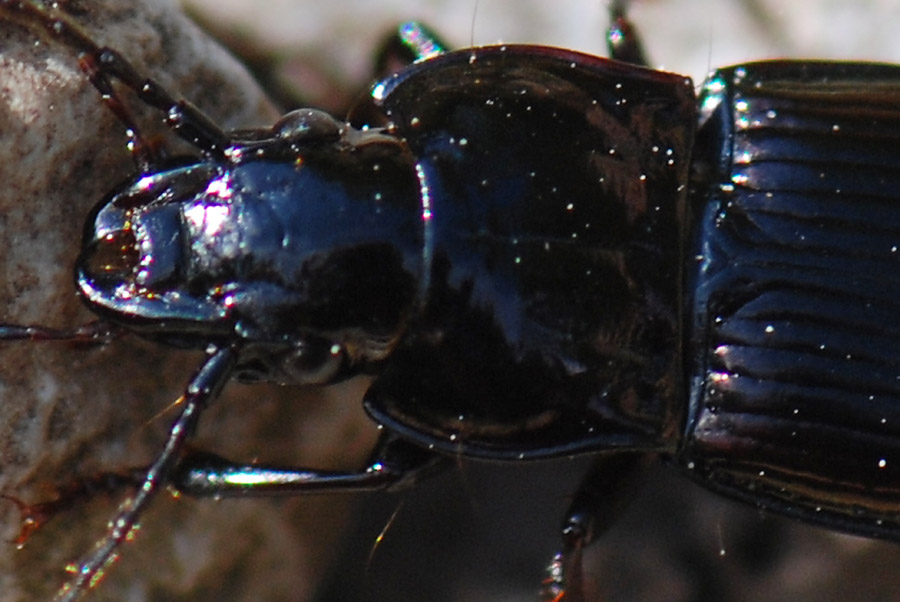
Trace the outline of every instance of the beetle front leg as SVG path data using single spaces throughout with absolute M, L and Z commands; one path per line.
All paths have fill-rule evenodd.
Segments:
M 230 376 L 236 362 L 237 350 L 230 348 L 212 349 L 206 361 L 190 381 L 183 395 L 183 409 L 170 429 L 168 438 L 163 449 L 148 469 L 139 488 L 120 505 L 120 512 L 110 523 L 110 528 L 106 536 L 97 542 L 93 551 L 78 566 L 69 582 L 62 587 L 57 594 L 54 602 L 75 602 L 99 581 L 105 568 L 115 557 L 117 548 L 127 539 L 137 523 L 142 512 L 160 489 L 169 482 L 188 438 L 195 432 L 200 416 L 210 400 L 215 398 Z
M 447 459 L 388 434 L 382 440 L 364 469 L 356 472 L 333 472 L 301 468 L 238 464 L 214 455 L 197 451 L 186 451 L 168 483 L 182 493 L 199 496 L 224 496 L 235 497 L 301 495 L 311 493 L 345 491 L 356 492 L 405 488 L 447 464 Z
M 592 542 L 596 536 L 610 527 L 635 492 L 639 470 L 652 459 L 652 455 L 632 453 L 622 453 L 601 456 L 595 463 L 579 488 L 568 510 L 562 526 L 563 547 L 547 567 L 547 575 L 542 584 L 541 602 L 583 602 L 582 554 L 584 548 Z

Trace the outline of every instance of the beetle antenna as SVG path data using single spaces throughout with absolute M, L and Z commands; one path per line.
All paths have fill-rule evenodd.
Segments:
M 119 336 L 120 332 L 107 322 L 97 320 L 76 327 L 64 329 L 51 328 L 38 325 L 17 325 L 0 323 L 0 341 L 28 340 L 33 341 L 70 341 L 82 343 L 89 343 L 102 344 L 110 341 Z
M 10 0 L 0 0 L 0 10 L 12 20 L 25 23 L 36 22 L 52 37 L 76 50 L 80 67 L 100 94 L 103 101 L 125 127 L 128 138 L 128 147 L 141 173 L 149 173 L 162 159 L 141 134 L 134 119 L 112 85 L 112 79 L 117 80 L 134 92 L 140 100 L 164 114 L 166 123 L 174 133 L 208 155 L 225 159 L 225 151 L 230 145 L 230 138 L 208 117 L 184 99 L 175 99 L 155 80 L 143 76 L 123 57 L 115 50 L 100 46 L 77 24 L 68 19 L 59 9 L 56 2 L 51 10 L 42 5 Z

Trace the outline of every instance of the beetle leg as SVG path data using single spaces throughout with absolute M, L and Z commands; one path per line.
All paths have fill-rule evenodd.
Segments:
M 182 493 L 200 496 L 257 496 L 296 495 L 320 492 L 349 491 L 399 490 L 411 486 L 434 471 L 440 470 L 448 463 L 447 459 L 390 435 L 384 435 L 364 470 L 357 472 L 331 472 L 294 468 L 281 468 L 236 464 L 213 454 L 183 447 L 177 452 L 178 458 L 164 483 Z M 57 515 L 70 509 L 82 501 L 103 493 L 110 494 L 125 488 L 139 488 L 145 484 L 149 470 L 147 465 L 114 472 L 106 472 L 76 480 L 60 489 L 55 499 L 30 505 L 13 496 L 0 493 L 0 498 L 13 503 L 20 511 L 22 522 L 20 533 L 10 542 L 23 547 L 32 534 Z
M 385 436 L 364 469 L 357 472 L 334 472 L 296 468 L 237 464 L 211 454 L 191 450 L 184 454 L 168 483 L 182 493 L 199 496 L 258 496 L 299 495 L 318 492 L 396 490 L 410 486 L 428 474 L 442 468 L 447 459 L 393 436 Z
M 624 453 L 600 456 L 580 486 L 568 510 L 562 526 L 563 547 L 560 553 L 556 554 L 547 568 L 547 575 L 542 583 L 541 602 L 583 602 L 582 561 L 582 550 L 593 541 L 597 534 L 601 533 L 611 526 L 636 489 L 636 475 L 642 472 L 639 468 L 653 458 L 645 454 Z
M 386 37 L 379 47 L 374 63 L 373 81 L 382 81 L 397 73 L 414 62 L 446 52 L 449 48 L 439 36 L 424 24 L 413 21 L 400 24 L 390 36 Z M 389 121 L 374 101 L 371 94 L 367 92 L 359 97 L 347 113 L 349 123 L 358 128 L 367 127 L 386 127 Z
M 143 76 L 123 57 L 115 50 L 100 46 L 78 25 L 67 18 L 61 11 L 49 9 L 42 5 L 14 0 L 0 0 L 0 11 L 12 20 L 29 25 L 35 24 L 43 28 L 50 36 L 75 49 L 79 54 L 79 65 L 99 92 L 103 101 L 124 125 L 129 139 L 129 148 L 140 171 L 145 174 L 160 162 L 153 149 L 142 136 L 134 120 L 112 85 L 112 79 L 118 80 L 132 91 L 145 103 L 165 113 L 165 123 L 180 137 L 210 155 L 219 158 L 224 158 L 231 139 L 202 112 L 184 99 L 175 99 L 155 80 Z
M 376 57 L 375 66 L 376 79 L 383 79 L 401 70 L 415 61 L 426 59 L 447 51 L 448 46 L 436 33 L 426 26 L 416 21 L 409 21 L 398 26 L 394 33 L 384 42 Z
M 610 25 L 607 31 L 607 47 L 611 58 L 621 61 L 641 66 L 649 67 L 643 47 L 636 29 L 627 16 L 627 6 L 630 0 L 613 0 L 610 4 Z
M 136 492 L 121 504 L 119 513 L 112 522 L 107 535 L 97 543 L 94 549 L 78 566 L 69 582 L 57 593 L 56 602 L 75 602 L 100 579 L 107 565 L 114 560 L 116 550 L 126 540 L 137 523 L 143 510 L 161 488 L 170 482 L 173 471 L 176 467 L 186 441 L 195 431 L 202 411 L 212 399 L 216 397 L 232 373 L 237 353 L 235 349 L 227 348 L 213 349 L 206 361 L 190 381 L 183 395 L 183 410 L 171 427 L 165 446 L 146 472 L 141 485 Z
M 198 108 L 184 99 L 175 99 L 155 80 L 142 76 L 118 51 L 105 47 L 99 47 L 88 40 L 93 47 L 91 51 L 84 53 L 80 62 L 83 69 L 100 92 L 105 101 L 111 93 L 110 78 L 117 79 L 130 89 L 145 103 L 165 113 L 165 123 L 181 138 L 210 155 L 224 160 L 226 150 L 230 145 L 230 137 Z M 122 119 L 120 112 L 113 107 L 114 112 Z M 127 128 L 133 127 L 127 121 L 123 120 Z

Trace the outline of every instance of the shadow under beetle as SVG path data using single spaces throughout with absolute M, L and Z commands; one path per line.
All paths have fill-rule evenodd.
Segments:
M 57 597 L 72 602 L 87 591 L 163 485 L 197 496 L 286 495 L 318 491 L 406 487 L 457 455 L 512 461 L 596 452 L 598 461 L 576 494 L 563 527 L 563 550 L 552 560 L 540 594 L 544 600 L 580 601 L 580 552 L 607 523 L 621 497 L 615 494 L 647 458 L 663 457 L 708 487 L 774 511 L 860 535 L 900 539 L 900 335 L 898 331 L 900 244 L 900 68 L 882 64 L 774 61 L 723 68 L 710 75 L 697 99 L 689 78 L 648 69 L 622 11 L 613 6 L 612 61 L 554 48 L 507 45 L 446 52 L 423 30 L 409 24 L 400 33 L 418 61 L 377 83 L 344 123 L 310 108 L 293 111 L 267 129 L 228 132 L 139 73 L 118 52 L 98 46 L 67 17 L 40 4 L 1 0 L 0 16 L 39 28 L 77 52 L 86 75 L 126 127 L 139 173 L 100 203 L 90 217 L 76 269 L 77 289 L 100 323 L 71 331 L 3 325 L 0 339 L 91 339 L 116 327 L 165 344 L 208 349 L 208 357 L 184 390 L 182 409 L 162 449 L 112 527 Z M 364 407 L 385 432 L 368 465 L 356 474 L 239 464 L 185 447 L 205 407 L 230 379 L 324 385 L 358 374 L 375 376 Z M 112 85 L 116 80 L 159 111 L 173 131 L 196 148 L 194 156 L 164 160 L 146 143 Z

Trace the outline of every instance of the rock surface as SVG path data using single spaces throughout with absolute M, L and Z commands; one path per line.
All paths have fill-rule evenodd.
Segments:
M 68 327 L 92 319 L 73 293 L 72 272 L 85 218 L 97 201 L 134 171 L 121 124 L 106 109 L 80 69 L 72 50 L 29 29 L 0 20 L 0 241 L 0 322 Z M 31 502 L 54 499 L 56 488 L 101 471 L 145 465 L 154 457 L 177 410 L 170 408 L 202 357 L 125 337 L 104 346 L 57 343 L 2 342 L 0 350 L 0 492 Z M 145 515 L 138 538 L 122 548 L 121 558 L 89 600 L 169 601 L 248 600 L 296 601 L 309 599 L 346 515 L 348 498 L 311 498 L 304 500 L 177 500 L 163 492 Z M 190 99 L 225 128 L 271 123 L 277 114 L 243 68 L 187 19 L 173 0 L 105 0 L 71 3 L 75 18 L 95 39 L 114 48 L 170 90 Z M 292 389 L 234 384 L 205 416 L 195 445 L 240 460 L 254 460 L 348 469 L 364 460 L 375 434 L 362 412 L 352 385 L 325 395 L 302 394 Z M 99 496 L 56 517 L 33 535 L 22 550 L 0 544 L 0 598 L 5 602 L 48 600 L 65 579 L 64 566 L 82 556 L 103 533 L 124 492 Z M 154 125 L 161 119 L 123 90 L 122 96 L 148 135 L 168 133 Z M 1 503 L 3 539 L 12 539 L 19 521 L 13 503 Z

